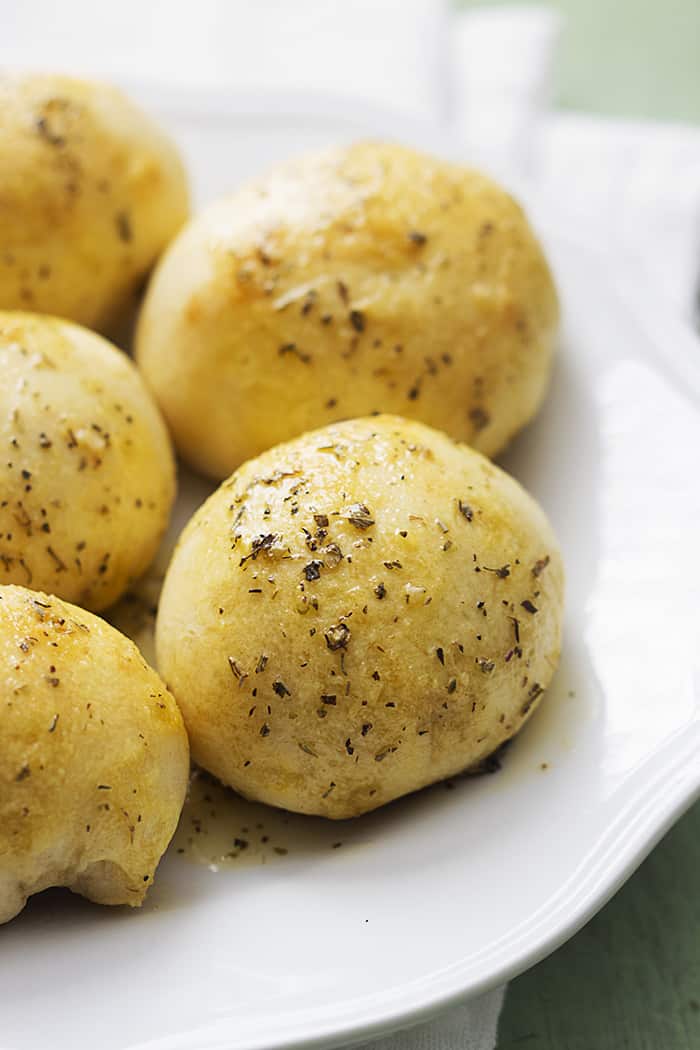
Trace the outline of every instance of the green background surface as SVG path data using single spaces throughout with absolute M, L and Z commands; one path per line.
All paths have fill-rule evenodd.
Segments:
M 674 828 L 618 894 L 577 936 L 539 965 L 509 984 L 499 1026 L 499 1050 L 700 1050 L 700 807 L 698 803 Z M 549 5 L 564 17 L 560 49 L 555 66 L 554 101 L 557 106 L 611 116 L 700 122 L 700 0 L 608 0 L 557 0 Z M 460 6 L 478 6 L 464 0 Z
M 563 31 L 554 72 L 555 102 L 563 107 L 609 115 L 692 122 L 700 122 L 700 0 L 554 0 L 546 5 L 563 17 Z M 493 0 L 476 4 L 466 0 L 455 0 L 460 7 L 487 7 L 502 6 Z
M 538 966 L 509 984 L 499 1024 L 498 1050 L 698 1050 L 700 1046 L 700 896 L 697 889 L 700 866 L 700 805 L 696 805 L 672 830 L 620 892 L 578 935 Z

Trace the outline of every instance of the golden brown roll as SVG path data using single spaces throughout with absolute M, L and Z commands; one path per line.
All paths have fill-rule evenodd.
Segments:
M 265 448 L 335 419 L 392 411 L 437 426 L 492 457 L 537 411 L 547 386 L 558 314 L 556 293 L 544 255 L 520 207 L 499 186 L 477 173 L 397 145 L 362 143 L 291 162 L 205 211 L 186 227 L 163 258 L 148 291 L 137 332 L 138 362 L 166 417 L 181 455 L 197 469 L 219 479 Z
M 559 660 L 564 576 L 557 542 L 541 509 L 513 479 L 473 450 L 418 422 L 384 416 L 331 425 L 271 450 L 240 468 L 198 511 L 184 531 L 167 574 L 158 615 L 156 638 L 159 669 L 183 711 L 195 760 L 244 795 L 279 807 L 336 818 L 352 817 L 481 762 L 520 729 L 540 701 Z
M 102 331 L 112 331 L 132 305 L 157 257 L 188 216 L 188 193 L 183 167 L 174 145 L 138 107 L 112 86 L 55 75 L 1 75 L 0 86 L 0 309 L 23 309 L 58 315 Z
M 147 568 L 156 553 L 175 495 L 175 465 L 165 425 L 134 364 L 106 340 L 72 323 L 42 315 L 0 312 L 0 364 L 3 380 L 0 390 L 0 583 L 14 583 L 44 589 L 97 611 L 109 605 Z
M 0 923 L 19 913 L 30 895 L 51 886 L 66 886 L 98 903 L 140 905 L 153 880 L 156 867 L 176 827 L 186 791 L 189 770 L 187 737 L 175 701 L 132 643 L 105 622 L 79 608 L 44 593 L 13 586 L 0 586 Z

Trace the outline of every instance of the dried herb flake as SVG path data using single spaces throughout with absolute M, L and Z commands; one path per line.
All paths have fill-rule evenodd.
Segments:
M 350 639 L 350 628 L 344 623 L 338 623 L 329 627 L 324 633 L 325 638 L 328 649 L 332 651 L 342 650 L 346 649 Z
M 351 524 L 360 529 L 366 529 L 372 526 L 375 522 L 368 507 L 362 503 L 352 504 L 348 511 L 347 519 Z

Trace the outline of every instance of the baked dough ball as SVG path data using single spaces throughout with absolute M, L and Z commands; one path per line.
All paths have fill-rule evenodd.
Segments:
M 163 410 L 182 456 L 201 472 L 220 478 L 272 445 L 331 421 L 381 411 L 399 413 L 435 425 L 492 456 L 536 413 L 548 381 L 558 309 L 554 286 L 544 256 L 519 206 L 498 186 L 479 174 L 396 145 L 365 143 L 295 161 L 208 209 L 189 224 L 166 253 L 148 290 L 137 330 L 137 358 Z
M 137 370 L 128 358 L 99 336 L 71 323 L 40 315 L 0 312 L 0 364 L 3 380 L 0 390 L 0 583 L 15 583 L 47 590 L 97 611 L 109 605 L 147 568 L 155 554 L 168 519 L 175 492 L 174 462 L 166 428 Z
M 29 896 L 51 886 L 66 886 L 98 903 L 140 905 L 154 877 L 155 868 L 175 830 L 185 795 L 189 771 L 187 738 L 178 708 L 156 673 L 144 661 L 134 644 L 99 618 L 54 597 L 15 586 L 0 586 L 0 923 L 9 920 L 23 908 Z
M 103 331 L 113 329 L 140 290 L 145 275 L 188 216 L 188 192 L 183 168 L 174 145 L 144 113 L 112 86 L 55 75 L 3 75 L 0 82 L 0 309 L 25 309 L 59 315 Z
M 479 763 L 522 727 L 549 684 L 559 656 L 563 574 L 557 543 L 542 511 L 515 481 L 476 452 L 419 423 L 385 416 L 334 424 L 276 448 L 245 464 L 211 496 L 186 527 L 167 573 L 157 621 L 156 640 L 159 668 L 183 711 L 195 761 L 243 794 L 278 807 L 335 818 L 351 817 Z

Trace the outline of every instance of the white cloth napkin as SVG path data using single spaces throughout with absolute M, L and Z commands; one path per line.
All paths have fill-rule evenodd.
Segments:
M 454 17 L 453 46 L 454 119 L 466 156 L 507 181 L 519 183 L 528 194 L 553 206 L 577 237 L 608 253 L 612 264 L 645 280 L 677 315 L 690 322 L 700 279 L 700 128 L 651 122 L 612 120 L 550 110 L 552 60 L 562 21 L 549 7 L 503 7 L 472 9 Z
M 445 111 L 444 61 L 448 0 L 194 0 L 115 0 L 109 3 L 92 0 L 0 0 L 0 64 L 76 72 L 140 84 L 242 92 L 267 91 L 322 94 L 381 106 L 428 120 Z
M 506 988 L 500 988 L 461 1005 L 445 1011 L 434 1020 L 398 1032 L 365 1045 L 368 1050 L 493 1050 L 496 1044 L 498 1018 Z
M 561 196 L 565 186 L 568 220 L 599 247 L 607 250 L 617 266 L 633 280 L 636 274 L 653 288 L 660 302 L 688 323 L 692 320 L 700 278 L 700 128 L 647 122 L 603 121 L 594 118 L 560 114 L 549 118 L 544 128 L 538 191 L 544 199 Z
M 0 66 L 53 69 L 96 74 L 123 82 L 242 93 L 267 90 L 300 92 L 380 107 L 425 122 L 449 125 L 461 155 L 559 205 L 563 220 L 579 231 L 580 238 L 607 246 L 617 265 L 644 266 L 653 276 L 653 284 L 680 316 L 690 317 L 693 287 L 700 270 L 700 130 L 606 121 L 572 115 L 552 115 L 549 108 L 551 62 L 560 24 L 549 8 L 503 8 L 450 12 L 447 0 L 198 0 L 122 0 L 108 4 L 85 0 L 24 0 L 0 0 Z M 370 1043 L 377 1050 L 493 1050 L 504 992 L 502 987 L 447 1012 L 430 1022 Z

